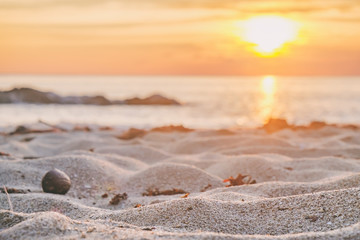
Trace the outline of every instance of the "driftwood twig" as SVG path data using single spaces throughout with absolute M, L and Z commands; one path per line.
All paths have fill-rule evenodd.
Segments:
M 6 196 L 7 194 L 7 199 L 9 204 L 10 210 L 11 211 L 13 212 L 13 207 L 11 202 L 10 197 L 7 191 L 7 188 L 4 186 L 6 185 L 3 186 Z
M 61 131 L 66 132 L 69 131 L 64 128 L 51 124 L 48 123 L 42 120 L 39 120 L 38 122 L 47 126 L 51 127 L 51 128 L 60 130 Z

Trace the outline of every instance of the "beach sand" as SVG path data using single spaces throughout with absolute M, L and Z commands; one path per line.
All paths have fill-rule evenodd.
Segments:
M 54 130 L 50 127 L 34 123 L 29 129 L 51 130 L 47 132 L 7 134 L 15 130 L 15 126 L 1 129 L 4 134 L 0 135 L 0 185 L 25 191 L 25 193 L 12 193 L 8 195 L 13 207 L 11 212 L 6 193 L 0 193 L 0 239 L 102 239 L 342 239 L 360 239 L 360 131 L 357 127 L 320 126 L 313 128 L 283 129 L 269 134 L 263 129 L 247 129 L 217 130 L 161 129 L 157 131 L 138 131 L 139 136 L 133 135 L 124 139 L 124 130 L 107 128 L 79 128 L 69 131 Z M 71 190 L 65 195 L 43 193 L 41 186 L 41 181 L 46 172 L 55 168 L 64 171 L 72 180 Z M 249 175 L 257 183 L 226 187 L 230 183 L 222 181 L 232 176 L 236 178 L 238 174 Z M 117 194 L 124 194 L 128 196 L 117 204 L 110 204 L 111 199 Z M 62 128 L 71 129 L 68 125 Z

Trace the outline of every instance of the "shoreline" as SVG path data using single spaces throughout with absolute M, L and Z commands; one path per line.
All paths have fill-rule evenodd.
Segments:
M 36 122 L 32 122 L 25 124 L 0 126 L 0 135 L 6 136 L 7 135 L 38 133 L 59 132 L 85 131 L 83 132 L 102 131 L 115 131 L 118 133 L 122 133 L 118 136 L 121 140 L 123 134 L 124 140 L 128 140 L 137 137 L 141 137 L 151 132 L 182 132 L 205 131 L 211 131 L 226 134 L 234 134 L 238 131 L 265 130 L 264 131 L 269 134 L 288 129 L 292 131 L 309 130 L 318 130 L 326 127 L 330 127 L 354 130 L 360 129 L 360 124 L 350 123 L 329 123 L 325 121 L 313 121 L 307 124 L 290 124 L 286 119 L 280 118 L 270 118 L 267 122 L 262 125 L 254 127 L 239 126 L 211 128 L 194 128 L 185 126 L 181 124 L 169 124 L 154 126 L 140 127 L 107 125 L 94 123 L 92 124 L 85 123 L 75 124 L 77 123 L 64 122 L 55 124 L 40 120 Z M 126 139 L 126 135 L 129 135 L 129 139 Z

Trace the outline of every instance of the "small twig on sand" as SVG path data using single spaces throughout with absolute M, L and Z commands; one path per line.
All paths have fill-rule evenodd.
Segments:
M 69 131 L 65 129 L 58 126 L 47 123 L 42 120 L 39 120 L 39 124 L 40 123 L 50 127 L 54 129 L 57 129 L 64 132 L 65 132 Z
M 9 203 L 10 211 L 14 212 L 13 211 L 13 207 L 11 202 L 10 197 L 7 191 L 7 188 L 4 186 L 6 185 L 3 186 L 6 196 L 7 194 L 8 205 Z

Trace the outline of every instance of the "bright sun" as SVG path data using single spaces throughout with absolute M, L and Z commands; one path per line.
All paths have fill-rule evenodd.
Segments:
M 276 54 L 282 48 L 285 43 L 292 42 L 296 40 L 298 33 L 298 27 L 296 22 L 286 18 L 278 16 L 257 16 L 249 19 L 244 22 L 243 29 L 242 37 L 245 41 L 254 44 L 254 50 L 259 54 L 263 56 L 272 56 Z

